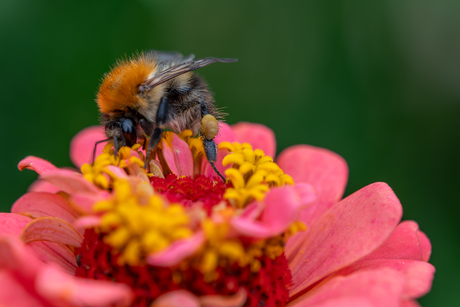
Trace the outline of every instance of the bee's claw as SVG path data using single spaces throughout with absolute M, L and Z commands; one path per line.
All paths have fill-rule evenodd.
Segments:
M 209 161 L 210 164 L 213 169 L 216 173 L 223 181 L 223 183 L 226 183 L 226 178 L 224 177 L 223 176 L 217 169 L 214 162 L 213 161 Z

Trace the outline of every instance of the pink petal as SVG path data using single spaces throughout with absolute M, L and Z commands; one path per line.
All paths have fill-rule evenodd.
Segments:
M 215 136 L 214 140 L 216 144 L 220 144 L 221 142 L 226 141 L 231 143 L 234 142 L 238 142 L 238 137 L 233 130 L 228 124 L 221 122 L 220 121 L 218 125 L 219 127 L 219 131 L 217 135 Z
M 266 238 L 278 235 L 287 229 L 288 226 L 298 218 L 299 213 L 302 208 L 316 200 L 315 192 L 310 185 L 301 183 L 292 187 L 288 186 L 281 188 L 271 190 L 267 195 L 263 202 L 263 208 L 259 220 L 254 220 L 253 214 L 244 213 L 240 216 L 232 219 L 231 224 L 238 232 L 251 237 L 260 238 Z M 250 212 L 254 211 L 253 207 L 248 207 Z
M 339 298 L 331 298 L 325 301 L 320 302 L 313 305 L 309 305 L 309 306 L 314 307 L 372 307 L 376 306 L 373 303 L 366 299 L 361 297 L 341 297 Z M 290 303 L 286 305 L 289 307 L 293 306 L 295 305 Z
M 84 163 L 92 164 L 93 154 L 93 150 L 95 145 L 97 141 L 103 140 L 107 138 L 104 131 L 104 127 L 100 126 L 93 126 L 84 129 L 77 134 L 72 140 L 70 146 L 70 155 L 71 161 L 79 170 Z M 104 144 L 98 144 L 96 151 L 96 157 L 101 154 L 104 146 Z
M 125 171 L 121 168 L 113 165 L 109 165 L 108 167 L 107 165 L 108 170 L 112 172 L 116 177 L 121 178 L 127 178 L 128 176 Z
M 214 295 L 207 295 L 199 297 L 200 304 L 204 307 L 239 307 L 244 305 L 247 299 L 247 294 L 245 289 L 241 287 L 236 294 L 230 296 Z
M 325 281 L 316 287 L 317 289 L 295 300 L 289 304 L 290 307 L 299 306 L 305 307 L 318 306 L 331 306 L 328 301 L 333 300 L 339 306 L 348 306 L 340 302 L 343 300 L 350 303 L 350 299 L 358 298 L 362 305 L 366 306 L 364 302 L 368 302 L 372 306 L 378 307 L 399 306 L 404 287 L 404 278 L 399 272 L 386 268 L 359 272 L 345 277 L 336 277 Z
M 151 307 L 238 307 L 243 306 L 246 301 L 247 297 L 246 291 L 244 289 L 240 289 L 236 294 L 229 296 L 214 295 L 210 295 L 202 296 L 198 297 L 191 293 L 185 290 L 178 290 L 172 291 L 162 295 L 157 299 L 153 303 Z
M 203 232 L 196 232 L 192 237 L 185 239 L 177 241 L 170 245 L 166 250 L 148 255 L 146 261 L 151 265 L 163 267 L 168 267 L 176 265 L 180 263 L 184 259 L 190 256 L 196 252 L 200 248 L 204 242 L 205 238 Z
M 318 204 L 307 209 L 301 213 L 301 220 L 310 226 L 315 220 L 336 203 L 340 200 L 344 192 L 348 176 L 348 168 L 344 159 L 335 153 L 322 148 L 306 145 L 296 145 L 285 150 L 280 154 L 277 160 L 278 165 L 282 168 L 285 173 L 293 177 L 295 183 L 299 183 L 303 182 L 311 185 L 316 189 L 318 196 Z
M 421 307 L 421 306 L 417 301 L 413 300 L 408 300 L 410 301 L 403 300 L 401 303 L 400 307 Z
M 176 134 L 173 134 L 172 141 L 172 148 L 162 139 L 163 149 L 163 154 L 166 161 L 171 171 L 179 176 L 193 176 L 193 157 L 190 149 L 187 143 L 179 138 Z
M 55 264 L 59 266 L 62 271 L 72 275 L 76 273 L 75 272 L 77 267 L 75 256 L 72 250 L 67 246 L 61 244 L 50 242 L 42 242 L 38 241 L 29 243 L 26 247 L 30 250 L 31 254 L 43 262 L 49 264 Z
M 424 262 L 411 260 L 387 259 L 376 259 L 372 260 L 361 260 L 333 274 L 333 276 L 345 276 L 361 270 L 370 270 L 384 268 L 390 268 L 401 273 L 405 281 L 405 285 L 403 295 L 408 298 L 418 298 L 428 293 L 431 288 L 433 277 L 434 277 L 435 269 L 431 264 Z
M 185 290 L 175 290 L 162 295 L 158 298 L 152 303 L 151 307 L 200 307 L 200 303 L 197 297 L 191 293 Z
M 266 125 L 245 122 L 241 122 L 231 126 L 232 130 L 237 136 L 240 143 L 248 143 L 252 145 L 253 149 L 259 149 L 263 150 L 265 154 L 271 157 L 275 157 L 276 153 L 276 141 L 274 132 L 269 128 Z
M 13 205 L 10 212 L 26 215 L 35 218 L 50 216 L 58 217 L 70 223 L 74 221 L 78 214 L 69 204 L 65 198 L 60 195 L 40 192 L 35 193 L 28 193 L 19 198 Z
M 46 302 L 43 302 L 43 300 L 40 296 L 35 293 L 33 286 L 30 285 L 30 282 L 25 282 L 18 278 L 17 275 L 7 271 L 0 271 L 0 285 L 2 285 L 0 288 L 0 305 L 10 307 L 47 307 L 51 306 Z
M 70 196 L 70 199 L 71 203 L 75 205 L 80 210 L 86 213 L 92 213 L 92 209 L 95 203 L 98 201 L 106 199 L 110 197 L 110 195 L 107 191 L 101 190 L 95 193 L 93 192 L 77 192 Z
M 73 224 L 73 226 L 77 229 L 81 229 L 92 228 L 100 225 L 101 223 L 101 217 L 95 216 L 89 215 L 91 216 L 84 216 L 77 219 Z
M 295 295 L 315 282 L 365 256 L 380 246 L 389 236 L 398 224 L 402 214 L 402 207 L 396 196 L 388 185 L 384 183 L 374 183 L 354 193 L 343 200 L 330 209 L 313 224 L 308 231 L 299 233 L 293 241 L 289 240 L 286 250 L 286 255 L 290 264 L 294 285 L 291 291 L 291 295 Z
M 53 217 L 41 217 L 30 222 L 23 230 L 21 237 L 24 243 L 28 243 L 36 241 L 46 241 L 63 244 L 75 247 L 80 247 L 83 240 L 83 237 L 67 222 L 59 218 Z
M 377 249 L 362 259 L 362 260 L 381 259 L 406 259 L 413 260 L 428 261 L 431 250 L 431 245 L 426 235 L 420 231 L 417 223 L 413 221 L 405 221 L 400 223 L 388 239 Z
M 224 123 L 219 123 L 219 132 L 214 139 L 215 142 L 218 146 L 221 142 L 226 141 L 231 143 L 239 141 L 236 135 L 232 130 L 228 124 Z M 221 164 L 224 158 L 228 153 L 228 150 L 224 149 L 219 149 L 218 152 L 216 161 L 215 165 L 219 172 L 224 175 L 226 169 L 230 167 L 231 165 L 225 167 Z M 203 158 L 201 168 L 201 174 L 211 178 L 214 177 L 218 178 L 218 176 L 213 169 L 210 164 L 204 156 Z
M 16 226 L 11 228 L 13 237 L 8 235 L 9 234 L 2 233 L 3 237 L 0 238 L 0 267 L 5 264 L 1 261 L 5 260 L 8 265 L 15 265 L 24 270 L 32 272 L 32 268 L 41 263 L 40 260 L 46 263 L 56 263 L 64 270 L 72 274 L 75 272 L 76 266 L 75 256 L 69 248 L 56 243 L 46 242 L 33 242 L 25 246 L 19 240 L 19 235 L 27 223 L 31 221 L 31 219 L 24 216 L 13 214 L 7 214 L 16 217 L 23 217 L 21 222 L 25 225 L 10 224 L 11 220 L 0 219 L 0 225 L 8 227 L 9 226 Z M 14 256 L 4 254 L 13 252 Z M 14 243 L 12 238 L 17 238 L 16 243 Z
M 0 235 L 6 235 L 15 237 L 19 238 L 23 229 L 32 219 L 26 216 L 13 213 L 0 213 Z
M 54 171 L 58 169 L 58 168 L 49 162 L 43 159 L 36 157 L 32 156 L 28 156 L 19 162 L 18 167 L 21 171 L 25 169 L 27 169 L 32 170 L 36 172 L 40 175 L 43 175 L 51 171 Z
M 89 182 L 84 178 L 82 174 L 72 171 L 64 169 L 57 169 L 55 170 L 46 172 L 41 178 L 47 181 L 61 189 L 63 191 L 71 195 L 78 192 L 97 193 L 99 192 L 99 189 L 94 185 Z
M 129 286 L 113 282 L 86 279 L 71 276 L 60 271 L 52 267 L 46 267 L 37 274 L 36 285 L 37 291 L 42 295 L 51 301 L 71 303 L 74 306 L 86 306 L 101 307 L 114 305 L 119 306 L 128 306 L 132 300 L 133 296 Z
M 37 179 L 30 185 L 27 191 L 30 192 L 39 192 L 56 193 L 60 191 L 60 189 L 52 184 L 44 180 L 38 179 Z
M 43 264 L 31 254 L 29 250 L 16 238 L 7 236 L 0 236 L 0 269 L 6 269 L 21 273 L 22 277 L 28 279 L 32 279 L 38 270 Z

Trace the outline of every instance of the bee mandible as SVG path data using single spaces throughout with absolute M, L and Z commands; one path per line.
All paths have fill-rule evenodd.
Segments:
M 101 121 L 105 128 L 107 139 L 96 142 L 94 154 L 98 143 L 112 140 L 115 148 L 115 154 L 121 146 L 133 146 L 141 135 L 141 129 L 150 139 L 146 148 L 146 156 L 145 167 L 147 167 L 149 156 L 160 140 L 164 130 L 169 129 L 179 133 L 187 129 L 193 130 L 194 135 L 201 134 L 205 153 L 207 159 L 217 174 L 225 181 L 224 177 L 220 174 L 215 166 L 217 158 L 217 147 L 213 139 L 219 131 L 217 119 L 221 119 L 222 115 L 214 105 L 214 99 L 205 81 L 192 71 L 217 62 L 226 63 L 236 62 L 237 59 L 218 58 L 208 57 L 194 61 L 194 55 L 185 56 L 176 52 L 151 51 L 146 53 L 142 53 L 128 60 L 121 60 L 104 76 L 96 99 L 101 115 Z

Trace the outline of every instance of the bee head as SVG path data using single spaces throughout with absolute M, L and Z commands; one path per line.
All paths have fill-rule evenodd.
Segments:
M 122 117 L 115 120 L 107 122 L 105 125 L 105 132 L 108 138 L 113 139 L 115 144 L 116 150 L 117 152 L 118 148 L 117 147 L 127 146 L 132 147 L 137 141 L 137 124 L 134 119 L 127 117 Z

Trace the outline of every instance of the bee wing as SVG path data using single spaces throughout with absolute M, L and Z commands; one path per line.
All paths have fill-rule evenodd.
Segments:
M 204 67 L 216 62 L 227 63 L 232 63 L 237 61 L 237 59 L 223 58 L 217 58 L 210 57 L 192 61 L 187 61 L 165 69 L 155 76 L 150 79 L 146 82 L 148 88 L 152 88 L 156 86 L 172 79 L 182 74 Z
M 177 65 L 181 63 L 188 62 L 193 60 L 195 56 L 192 54 L 189 55 L 184 57 L 183 54 L 179 53 L 180 52 L 164 51 L 152 50 L 147 53 L 152 56 L 157 59 L 156 60 L 158 64 L 158 71 L 162 71 L 170 67 L 176 66 Z

